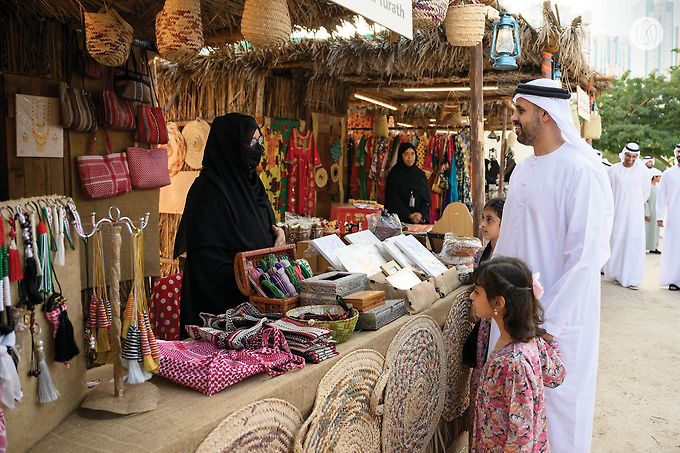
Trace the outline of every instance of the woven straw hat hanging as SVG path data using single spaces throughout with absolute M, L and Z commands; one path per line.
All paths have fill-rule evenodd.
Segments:
M 382 449 L 383 453 L 402 452 L 423 452 L 435 432 L 443 411 L 446 387 L 447 358 L 441 331 L 435 320 L 428 316 L 421 315 L 413 318 L 401 328 L 391 343 L 386 354 L 384 374 L 381 378 L 372 397 L 372 408 L 383 414 L 382 441 Z M 382 397 L 384 402 L 382 406 L 377 404 Z
M 312 413 L 302 426 L 295 438 L 295 453 L 316 452 L 350 453 L 362 451 L 369 452 L 379 452 L 381 448 L 380 431 L 380 418 L 369 409 L 369 402 L 384 365 L 384 357 L 376 351 L 368 349 L 360 349 L 345 355 L 328 371 L 319 384 Z
M 320 188 L 324 188 L 327 184 L 328 180 L 328 173 L 326 169 L 322 167 L 318 169 L 317 169 L 315 173 L 315 181 L 316 185 Z
M 168 136 L 168 143 L 165 145 L 158 145 L 158 148 L 166 149 L 168 156 L 168 169 L 170 176 L 176 175 L 182 168 L 184 166 L 186 153 L 186 143 L 178 125 L 173 122 L 167 122 Z
M 85 12 L 85 30 L 87 51 L 94 60 L 104 65 L 114 67 L 122 65 L 127 61 L 131 48 L 133 36 L 133 29 L 113 8 L 102 8 L 98 13 Z
M 472 290 L 468 289 L 457 296 L 454 301 L 442 330 L 448 363 L 446 390 L 443 417 L 446 421 L 451 421 L 463 414 L 469 403 L 471 368 L 462 362 L 463 346 L 473 326 L 469 321 L 468 315 L 471 303 L 470 296 Z
M 413 12 L 412 12 L 414 28 L 427 29 L 433 29 L 441 25 L 444 21 L 449 4 L 449 0 L 413 0 L 412 3 Z
M 170 60 L 175 56 L 182 54 L 197 54 L 204 46 L 201 4 L 200 0 L 166 0 L 163 8 L 156 17 L 155 25 L 157 46 L 160 54 L 165 58 Z
M 602 133 L 602 127 L 601 118 L 598 111 L 593 111 L 590 115 L 590 120 L 584 121 L 582 131 L 582 135 L 584 139 L 592 139 L 596 140 L 600 138 Z
M 286 401 L 278 399 L 265 399 L 248 405 L 233 413 L 223 420 L 205 439 L 196 450 L 196 453 L 220 453 L 224 452 L 237 453 L 249 453 L 265 451 L 272 453 L 287 453 L 292 450 L 294 438 L 303 422 L 302 418 L 297 408 Z
M 241 31 L 246 40 L 256 47 L 263 48 L 269 48 L 281 46 L 288 42 L 292 31 L 291 22 L 287 1 L 285 0 L 246 0 L 243 12 L 241 24 Z
M 198 170 L 202 168 L 202 163 L 204 150 L 210 130 L 210 125 L 205 121 L 199 118 L 195 119 L 197 120 L 188 123 L 184 128 L 182 132 L 186 145 L 186 151 L 185 162 L 192 168 Z
M 475 2 L 470 4 L 459 4 L 449 6 L 444 23 L 448 42 L 453 46 L 474 46 L 481 43 L 484 35 L 486 15 L 487 7 L 484 5 Z

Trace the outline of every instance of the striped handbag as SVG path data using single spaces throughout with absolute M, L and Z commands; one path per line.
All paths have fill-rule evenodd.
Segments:
M 108 198 L 130 192 L 132 188 L 129 170 L 125 153 L 113 153 L 108 131 L 104 130 L 106 138 L 108 155 L 95 155 L 96 134 L 91 135 L 88 155 L 78 156 L 77 161 L 83 195 L 87 198 L 92 199 Z

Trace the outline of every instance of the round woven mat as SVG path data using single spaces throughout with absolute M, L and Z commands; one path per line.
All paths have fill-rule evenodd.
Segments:
M 384 357 L 376 351 L 368 349 L 361 349 L 348 354 L 341 359 L 328 371 L 319 384 L 312 413 L 302 426 L 295 439 L 295 453 L 322 452 L 346 453 L 373 452 L 380 452 L 381 445 L 380 434 L 380 417 L 370 412 L 370 399 L 383 368 Z
M 195 453 L 214 453 L 218 452 L 241 453 L 249 453 L 261 451 L 266 451 L 272 453 L 287 453 L 292 450 L 294 438 L 302 423 L 302 418 L 296 407 L 286 401 L 278 399 L 265 399 L 248 405 L 227 417 L 212 431 L 198 447 Z
M 179 126 L 173 122 L 167 122 L 168 136 L 168 141 L 167 145 L 160 145 L 157 147 L 166 149 L 168 156 L 168 169 L 170 176 L 174 176 L 181 170 L 184 165 L 186 153 L 186 145 L 184 137 L 180 131 Z
M 462 356 L 463 346 L 474 325 L 469 322 L 468 315 L 471 303 L 470 296 L 472 289 L 470 288 L 457 296 L 450 310 L 446 321 L 442 330 L 446 352 L 449 361 L 448 366 L 446 390 L 443 418 L 447 421 L 451 421 L 463 414 L 469 403 L 471 368 L 462 362 Z
M 197 119 L 186 124 L 182 132 L 186 143 L 186 151 L 185 162 L 192 168 L 198 170 L 202 168 L 202 163 L 204 150 L 210 130 L 210 125 L 205 121 L 201 119 Z
M 385 367 L 389 372 L 384 397 L 382 440 L 382 452 L 420 452 L 424 451 L 437 428 L 443 410 L 445 393 L 447 357 L 441 331 L 435 320 L 428 316 L 422 315 L 413 318 L 401 328 L 388 348 L 385 361 Z

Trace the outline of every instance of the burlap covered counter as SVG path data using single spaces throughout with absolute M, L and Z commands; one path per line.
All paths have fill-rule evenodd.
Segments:
M 178 452 L 193 451 L 210 432 L 227 416 L 236 410 L 252 402 L 266 398 L 280 398 L 294 404 L 305 419 L 311 413 L 319 381 L 339 358 L 352 351 L 363 348 L 375 349 L 384 355 L 397 331 L 412 317 L 407 315 L 375 332 L 357 332 L 346 342 L 338 346 L 340 356 L 318 364 L 309 364 L 300 370 L 292 371 L 275 378 L 270 378 L 265 374 L 252 377 L 215 395 L 207 397 L 193 390 L 176 385 L 166 380 L 155 377 L 151 380 L 161 389 L 158 408 L 151 412 L 129 417 L 104 420 L 85 419 L 74 412 L 30 450 L 36 452 L 123 452 L 130 453 L 139 451 Z M 433 318 L 442 326 L 457 295 L 468 288 L 460 287 L 423 312 Z

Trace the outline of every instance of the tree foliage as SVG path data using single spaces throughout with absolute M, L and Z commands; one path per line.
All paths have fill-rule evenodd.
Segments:
M 605 92 L 598 100 L 603 127 L 601 139 L 595 141 L 594 146 L 613 158 L 629 142 L 637 142 L 641 148 L 643 156 L 651 155 L 657 158 L 657 167 L 660 160 L 667 164 L 676 144 L 680 142 L 680 67 L 673 67 L 667 76 L 655 73 L 643 78 L 632 77 L 626 72 L 621 78 L 615 81 L 613 87 Z

